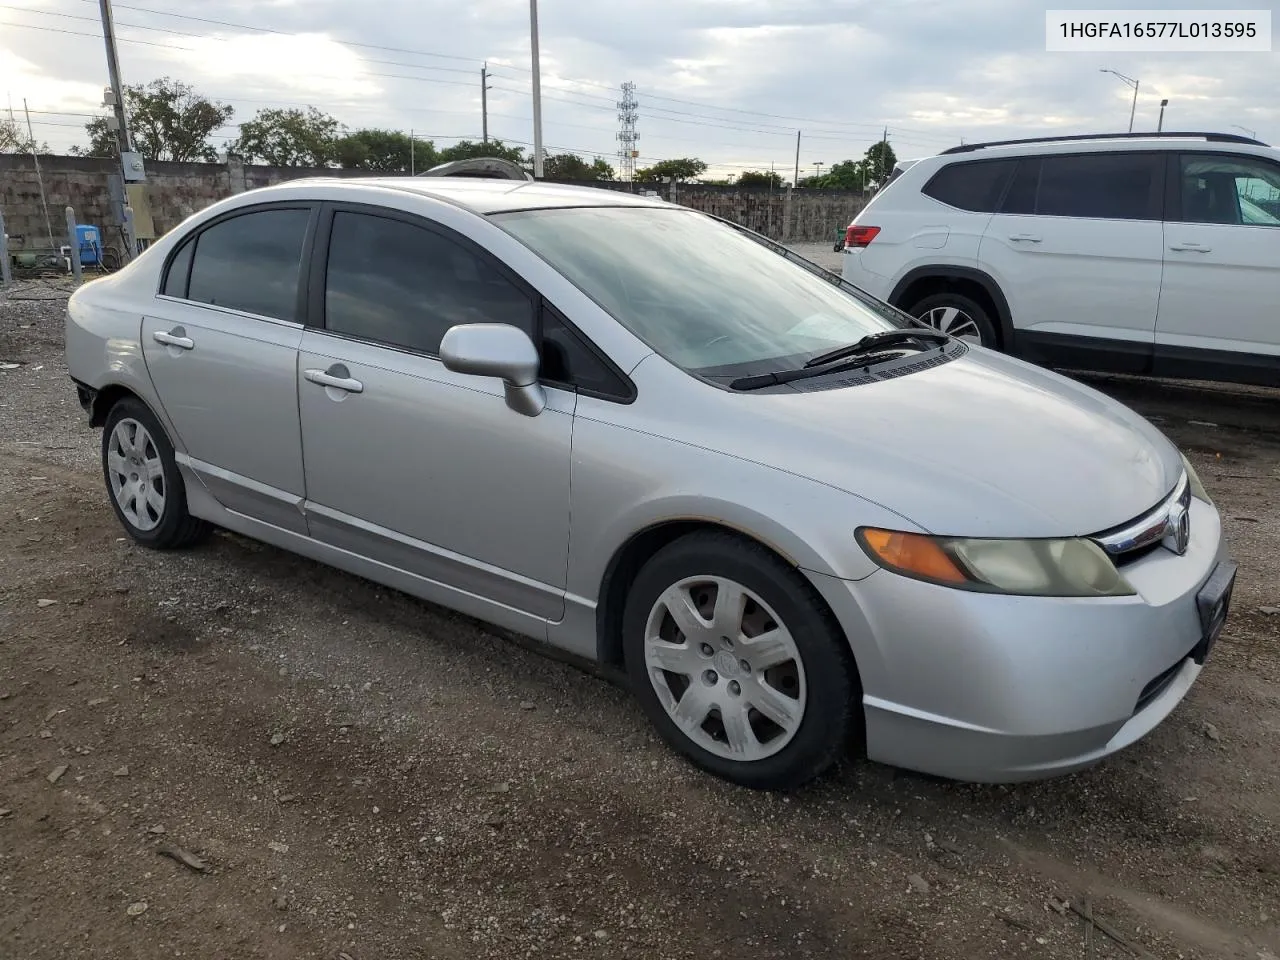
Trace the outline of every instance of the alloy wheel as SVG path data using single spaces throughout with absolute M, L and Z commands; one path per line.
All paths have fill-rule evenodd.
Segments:
M 752 761 L 775 755 L 793 739 L 804 716 L 807 696 L 805 674 L 799 651 L 788 628 L 760 597 L 733 580 L 723 577 L 703 576 L 683 579 L 663 592 L 651 608 L 646 624 L 644 643 L 646 670 L 659 701 L 680 730 L 699 747 L 726 759 Z
M 963 341 L 981 346 L 983 342 L 979 326 L 969 314 L 956 306 L 938 306 L 924 312 L 918 318 L 932 327 Z

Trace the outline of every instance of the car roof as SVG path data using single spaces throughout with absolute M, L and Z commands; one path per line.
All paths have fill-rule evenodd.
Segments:
M 668 207 L 664 200 L 610 189 L 555 184 L 538 181 L 521 181 L 472 177 L 427 177 L 385 176 L 381 177 L 319 177 L 285 181 L 291 185 L 307 183 L 339 188 L 346 185 L 384 188 L 442 200 L 467 208 L 481 215 L 532 209 L 614 206 L 621 207 Z
M 1264 143 L 1247 138 L 1216 134 L 1174 134 L 1144 136 L 1125 134 L 1046 138 L 971 144 L 952 148 L 930 158 L 946 161 L 976 160 L 986 158 L 1074 153 L 1146 151 L 1182 151 L 1191 150 L 1275 156 L 1276 149 Z

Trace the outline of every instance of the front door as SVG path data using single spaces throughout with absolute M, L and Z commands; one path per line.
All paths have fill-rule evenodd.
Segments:
M 1172 192 L 1156 338 L 1157 372 L 1188 376 L 1238 376 L 1263 382 L 1280 383 L 1280 163 L 1265 158 L 1207 152 L 1181 155 L 1176 159 L 1176 191 Z
M 1029 359 L 1066 365 L 1078 363 L 1088 368 L 1142 371 L 1149 366 L 1154 338 L 1163 249 L 1162 213 L 1164 168 L 1159 154 L 1104 152 L 1022 158 L 999 211 L 990 219 L 979 248 L 979 260 L 1004 291 L 1013 321 L 1017 350 Z
M 466 594 L 551 622 L 563 616 L 569 534 L 571 443 L 576 393 L 548 388 L 548 407 L 536 417 L 523 416 L 508 407 L 499 381 L 451 373 L 438 359 L 439 342 L 449 326 L 471 322 L 508 323 L 535 333 L 535 297 L 487 254 L 438 225 L 390 211 L 339 208 L 323 220 L 318 240 L 327 253 L 323 282 L 323 329 L 308 329 L 301 344 L 299 400 L 308 497 L 306 506 L 311 536 Z
M 303 329 L 298 315 L 301 262 L 312 211 L 308 206 L 261 208 L 212 222 L 175 253 L 151 310 L 143 317 L 141 335 L 146 366 L 185 453 L 179 456 L 227 509 L 303 534 L 307 530 L 300 507 L 305 494 L 297 399 L 297 355 Z

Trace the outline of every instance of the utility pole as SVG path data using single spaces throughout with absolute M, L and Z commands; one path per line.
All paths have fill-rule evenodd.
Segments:
M 534 127 L 534 156 L 533 169 L 534 177 L 540 180 L 543 176 L 543 159 L 540 81 L 540 60 L 537 17 L 537 0 L 530 0 L 531 35 L 532 79 L 533 119 Z
M 413 128 L 410 132 L 410 175 L 415 177 L 415 141 Z
M 123 84 L 121 80 L 111 6 L 110 0 L 99 0 L 110 82 L 113 92 L 115 114 L 119 125 L 119 141 L 121 153 L 133 151 L 133 144 L 128 127 L 128 120 L 125 108 Z
M 24 112 L 26 119 L 31 152 L 39 187 L 47 233 L 52 250 L 56 254 L 58 250 L 53 238 L 53 234 L 41 170 L 38 159 L 31 120 L 26 98 L 24 96 L 23 101 Z M 74 236 L 70 242 L 76 243 Z
M 887 138 L 887 125 L 884 129 L 882 139 L 882 150 L 880 160 L 881 172 L 880 181 L 882 187 L 890 171 L 887 168 L 888 151 Z
M 136 241 L 132 231 L 131 210 L 127 186 L 131 182 L 145 181 L 145 172 L 141 157 L 135 152 L 133 140 L 129 130 L 123 85 L 120 72 L 115 33 L 110 0 L 99 0 L 100 11 L 115 115 L 118 127 L 118 141 L 121 172 L 121 191 L 123 206 L 120 216 L 127 241 L 123 252 L 126 262 L 137 256 Z
M 482 103 L 482 142 L 488 144 L 487 107 L 487 92 L 489 88 L 487 82 L 487 61 L 482 68 L 481 73 Z
M 798 188 L 799 166 L 799 162 L 801 138 L 801 131 L 797 130 L 796 152 L 795 159 L 795 167 L 793 181 L 793 186 Z

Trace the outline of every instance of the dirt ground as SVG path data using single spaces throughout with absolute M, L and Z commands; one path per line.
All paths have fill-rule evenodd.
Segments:
M 659 744 L 623 690 L 439 609 L 229 534 L 185 554 L 148 553 L 125 540 L 108 505 L 97 458 L 98 433 L 87 428 L 62 362 L 62 295 L 49 283 L 29 283 L 0 304 L 0 958 L 513 958 L 517 957 L 772 958 L 1184 957 L 1277 960 L 1280 944 L 1280 394 L 1118 380 L 1097 382 L 1154 419 L 1190 454 L 1223 512 L 1240 572 L 1232 621 L 1189 699 L 1152 736 L 1095 769 L 1061 780 L 1009 787 L 953 785 L 859 762 L 790 797 L 742 791 L 698 773 Z

